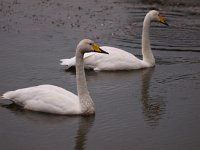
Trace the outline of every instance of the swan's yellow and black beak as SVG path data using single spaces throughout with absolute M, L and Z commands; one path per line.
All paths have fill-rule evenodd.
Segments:
M 159 15 L 159 19 L 160 23 L 161 23 L 165 25 L 169 26 L 169 24 L 165 21 L 163 16 Z
M 94 44 L 93 42 L 92 47 L 94 51 L 95 52 L 102 53 L 109 54 L 109 53 L 103 50 L 95 43 Z

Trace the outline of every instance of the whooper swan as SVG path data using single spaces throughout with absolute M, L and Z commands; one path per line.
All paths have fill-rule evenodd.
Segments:
M 102 46 L 101 48 L 108 52 L 111 55 L 106 55 L 95 53 L 89 53 L 84 56 L 84 64 L 86 69 L 101 70 L 109 70 L 113 71 L 118 70 L 130 70 L 144 68 L 149 67 L 153 67 L 155 64 L 155 59 L 152 52 L 150 44 L 149 34 L 150 26 L 151 22 L 154 21 L 159 22 L 163 24 L 168 25 L 166 21 L 164 19 L 159 13 L 159 12 L 155 10 L 150 10 L 146 15 L 144 19 L 143 25 L 142 38 L 142 51 L 143 59 L 141 60 L 132 54 L 120 49 L 114 47 Z M 61 65 L 65 65 L 67 69 L 73 66 L 75 66 L 75 57 L 73 57 L 69 59 L 61 59 Z
M 87 86 L 85 75 L 83 60 L 84 53 L 91 52 L 105 53 L 108 54 L 107 52 L 102 50 L 99 46 L 92 41 L 88 39 L 84 39 L 77 45 L 76 52 L 76 76 L 77 88 L 78 96 L 60 87 L 59 87 L 52 85 L 42 85 L 31 87 L 16 90 L 7 92 L 2 95 L 2 98 L 9 99 L 11 100 L 18 105 L 22 106 L 25 109 L 36 111 L 56 114 L 67 115 L 86 115 L 93 114 L 95 113 L 95 109 L 94 104 L 90 96 Z

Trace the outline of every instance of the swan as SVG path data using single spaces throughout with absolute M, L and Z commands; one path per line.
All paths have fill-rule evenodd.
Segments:
M 105 46 L 99 47 L 101 48 L 108 52 L 111 55 L 105 55 L 94 53 L 89 53 L 84 56 L 84 64 L 86 69 L 114 71 L 117 70 L 127 70 L 138 69 L 155 66 L 155 59 L 151 50 L 149 35 L 150 25 L 152 21 L 156 21 L 166 25 L 168 25 L 167 23 L 157 10 L 150 10 L 146 15 L 144 19 L 143 25 L 142 38 L 142 51 L 143 59 L 141 60 L 132 54 L 125 51 L 124 50 L 113 47 Z M 69 59 L 60 59 L 61 63 L 59 64 L 66 66 L 66 69 L 75 66 L 75 57 L 73 57 Z
M 95 112 L 95 108 L 94 103 L 91 98 L 88 90 L 85 75 L 83 59 L 84 53 L 91 52 L 95 52 L 108 54 L 107 52 L 102 50 L 98 45 L 91 40 L 87 39 L 83 39 L 77 46 L 76 51 L 76 74 L 77 90 L 78 96 L 60 87 L 59 87 L 52 85 L 48 85 L 48 84 L 36 86 L 20 89 L 13 91 L 9 91 L 3 94 L 2 97 L 4 99 L 9 99 L 11 100 L 18 105 L 22 106 L 24 109 L 55 114 L 66 115 L 85 115 L 94 114 Z

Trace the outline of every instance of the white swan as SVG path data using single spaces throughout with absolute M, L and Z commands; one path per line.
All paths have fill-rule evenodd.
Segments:
M 42 85 L 31 87 L 16 90 L 7 92 L 2 95 L 2 98 L 11 100 L 15 103 L 21 106 L 25 109 L 42 112 L 43 112 L 66 115 L 71 115 L 86 114 L 86 115 L 95 113 L 95 109 L 94 104 L 91 98 L 87 88 L 87 83 L 86 83 L 84 67 L 83 60 L 84 53 L 89 52 L 108 53 L 99 48 L 99 46 L 92 41 L 88 39 L 84 39 L 77 45 L 76 54 L 76 74 L 77 88 L 78 96 L 62 88 L 52 85 Z
M 150 25 L 152 21 L 157 21 L 163 24 L 168 25 L 164 19 L 159 13 L 159 12 L 155 10 L 150 10 L 146 15 L 144 19 L 143 25 L 142 40 L 142 48 L 143 60 L 141 60 L 136 57 L 132 54 L 120 49 L 113 47 L 103 46 L 99 48 L 101 48 L 108 52 L 111 55 L 105 55 L 94 53 L 89 53 L 84 56 L 84 64 L 86 69 L 103 70 L 127 70 L 138 69 L 148 67 L 153 67 L 155 64 L 155 59 L 151 50 L 149 37 L 149 33 Z M 75 57 L 68 59 L 61 59 L 61 65 L 66 65 L 67 69 L 73 66 L 75 66 Z

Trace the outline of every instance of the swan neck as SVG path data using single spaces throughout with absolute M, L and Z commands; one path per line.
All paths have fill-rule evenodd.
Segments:
M 147 14 L 145 17 L 143 24 L 142 39 L 142 50 L 143 60 L 146 64 L 147 63 L 148 66 L 154 66 L 155 64 L 155 59 L 152 52 L 150 44 L 150 37 L 149 35 L 150 31 L 151 19 L 149 15 Z
M 88 90 L 87 85 L 85 74 L 83 58 L 84 54 L 79 48 L 77 48 L 76 53 L 76 76 L 77 88 L 77 92 L 80 102 L 81 108 L 83 112 L 83 113 L 87 113 L 89 114 L 94 113 L 94 104 L 91 98 Z
M 84 53 L 81 53 L 81 52 L 77 50 L 76 55 L 76 76 L 77 86 L 77 90 L 78 96 L 80 96 L 84 94 L 89 94 L 87 86 L 85 74 L 84 67 L 83 59 Z

